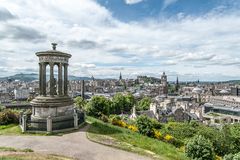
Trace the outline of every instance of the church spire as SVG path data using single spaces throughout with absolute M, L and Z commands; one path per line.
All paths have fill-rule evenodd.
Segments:
M 179 90 L 179 86 L 180 88 L 179 84 L 179 80 L 177 75 L 176 84 L 176 85 L 175 89 L 177 93 Z
M 122 80 L 122 75 L 120 71 L 119 81 L 120 80 Z

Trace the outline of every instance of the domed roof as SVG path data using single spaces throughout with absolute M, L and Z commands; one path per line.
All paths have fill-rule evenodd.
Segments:
M 197 93 L 198 94 L 202 93 L 202 89 L 198 87 L 195 87 L 192 91 L 193 93 Z
M 44 51 L 37 52 L 36 55 L 40 57 L 41 56 L 55 56 L 64 57 L 71 58 L 71 54 L 66 53 L 59 51 L 56 50 L 57 43 L 56 45 L 56 43 L 52 43 L 52 50 Z

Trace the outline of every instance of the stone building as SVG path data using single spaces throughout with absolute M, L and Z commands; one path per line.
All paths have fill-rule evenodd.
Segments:
M 161 84 L 159 93 L 160 95 L 164 95 L 167 96 L 168 94 L 168 88 L 167 75 L 165 73 L 164 71 L 161 77 Z

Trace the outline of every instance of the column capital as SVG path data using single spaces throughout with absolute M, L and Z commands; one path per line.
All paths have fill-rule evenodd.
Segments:
M 55 63 L 53 62 L 49 62 L 49 66 L 52 67 L 53 67 Z

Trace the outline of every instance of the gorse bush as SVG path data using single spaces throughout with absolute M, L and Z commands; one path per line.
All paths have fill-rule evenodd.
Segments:
M 213 160 L 215 159 L 215 155 L 213 149 L 213 147 L 210 141 L 204 137 L 200 135 L 198 135 L 190 139 L 186 145 L 185 151 L 187 156 L 192 159 L 195 160 Z
M 136 126 L 132 125 L 128 125 L 127 128 L 135 132 L 138 132 L 138 128 Z
M 154 138 L 161 140 L 163 137 L 160 131 L 159 131 L 155 129 L 154 132 Z
M 6 109 L 1 112 L 0 113 L 0 125 L 5 125 L 14 123 L 15 124 L 19 123 L 19 113 L 16 111 L 8 109 Z

